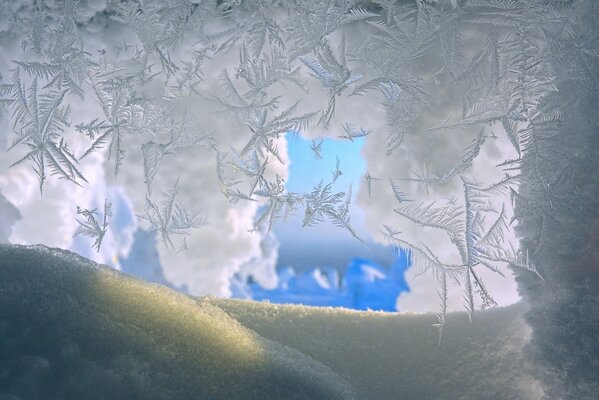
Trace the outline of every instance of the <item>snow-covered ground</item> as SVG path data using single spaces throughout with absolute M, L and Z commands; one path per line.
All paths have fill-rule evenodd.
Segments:
M 434 315 L 361 312 L 338 308 L 319 308 L 291 305 L 276 305 L 249 301 L 189 297 L 165 287 L 133 278 L 67 251 L 39 246 L 18 246 L 1 244 L 0 249 L 0 398 L 5 399 L 134 399 L 341 399 L 379 400 L 402 399 L 538 399 L 541 393 L 537 384 L 528 376 L 520 351 L 530 334 L 522 318 L 522 306 L 515 306 L 478 313 L 471 323 L 464 313 L 452 314 L 439 346 L 436 330 L 431 325 Z

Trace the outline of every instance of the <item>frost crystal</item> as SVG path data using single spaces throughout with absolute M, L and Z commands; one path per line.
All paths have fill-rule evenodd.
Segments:
M 99 252 L 103 240 L 108 228 L 109 221 L 112 216 L 111 208 L 113 204 L 106 199 L 104 205 L 104 209 L 101 219 L 97 209 L 87 210 L 89 209 L 81 209 L 78 205 L 76 214 L 84 216 L 85 220 L 76 219 L 79 224 L 74 236 L 81 234 L 88 236 L 94 239 L 93 247 Z
M 123 183 L 119 173 L 141 167 L 147 190 L 145 212 L 142 216 L 171 248 L 173 235 L 186 235 L 207 221 L 176 203 L 178 180 L 160 207 L 153 201 L 152 192 L 166 189 L 163 168 L 180 168 L 177 156 L 208 150 L 210 166 L 216 173 L 215 184 L 201 175 L 188 182 L 207 196 L 223 196 L 233 205 L 257 204 L 253 230 L 269 233 L 274 222 L 300 211 L 306 228 L 327 220 L 361 240 L 351 223 L 352 187 L 342 193 L 332 187 L 342 174 L 338 157 L 329 183 L 322 182 L 306 193 L 289 192 L 280 169 L 289 167 L 282 145 L 285 134 L 312 137 L 310 148 L 316 162 L 323 157 L 322 145 L 325 139 L 364 140 L 367 153 L 380 152 L 356 188 L 358 203 L 366 192 L 373 207 L 395 197 L 398 205 L 382 212 L 403 226 L 385 220 L 384 233 L 393 244 L 410 251 L 414 264 L 435 274 L 441 306 L 436 324 L 441 330 L 446 322 L 448 282 L 457 281 L 462 285 L 467 309 L 471 315 L 477 301 L 485 308 L 496 304 L 478 272 L 485 267 L 501 274 L 501 265 L 511 265 L 540 276 L 545 272 L 535 262 L 539 249 L 547 248 L 550 233 L 568 223 L 555 215 L 565 197 L 555 189 L 572 176 L 577 157 L 560 157 L 558 149 L 575 143 L 562 137 L 568 118 L 566 111 L 575 109 L 575 96 L 564 97 L 564 76 L 573 76 L 571 84 L 581 88 L 596 88 L 597 41 L 582 20 L 597 11 L 584 0 L 570 2 L 501 0 L 423 1 L 412 2 L 329 0 L 269 1 L 108 1 L 105 8 L 91 19 L 80 12 L 85 4 L 68 0 L 58 6 L 41 1 L 14 19 L 24 53 L 12 62 L 12 79 L 0 83 L 0 111 L 12 111 L 12 155 L 23 149 L 12 164 L 31 163 L 42 191 L 49 173 L 83 186 L 87 185 L 79 164 L 91 165 L 91 153 L 108 154 L 117 184 Z M 447 262 L 434 248 L 409 236 L 412 225 L 426 236 L 431 230 L 447 235 L 460 262 Z M 81 210 L 80 232 L 94 237 L 98 251 L 106 229 L 94 210 Z M 540 227 L 529 249 L 506 240 L 515 225 L 532 221 Z M 123 35 L 99 44 L 85 26 L 90 23 L 123 29 Z M 378 120 L 348 121 L 348 110 L 380 110 Z M 90 108 L 89 115 L 76 115 L 72 123 L 69 110 L 80 103 Z M 495 156 L 497 167 L 483 173 L 474 169 Z M 510 196 L 513 204 L 490 199 Z M 597 127 L 590 123 L 585 130 L 593 133 Z M 581 194 L 589 204 L 592 194 Z M 217 129 L 204 129 L 210 122 Z

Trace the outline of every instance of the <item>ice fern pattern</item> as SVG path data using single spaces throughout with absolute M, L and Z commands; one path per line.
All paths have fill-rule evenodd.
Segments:
M 582 11 L 597 12 L 591 1 L 491 0 L 402 1 L 306 0 L 286 1 L 109 1 L 98 17 L 127 31 L 115 45 L 93 51 L 80 32 L 79 2 L 68 0 L 57 9 L 43 1 L 15 20 L 22 38 L 22 58 L 11 61 L 12 77 L 0 83 L 0 111 L 12 121 L 11 167 L 24 163 L 33 166 L 41 193 L 49 173 L 83 187 L 88 184 L 79 167 L 96 154 L 107 154 L 118 183 L 120 171 L 140 162 L 147 190 L 145 208 L 140 216 L 169 248 L 176 248 L 173 236 L 184 236 L 207 222 L 203 217 L 187 211 L 176 200 L 178 180 L 160 205 L 153 200 L 157 189 L 164 192 L 166 179 L 161 179 L 161 167 L 180 153 L 209 148 L 215 167 L 216 193 L 233 204 L 258 203 L 253 230 L 270 233 L 274 222 L 300 212 L 306 227 L 328 220 L 363 242 L 351 223 L 352 187 L 341 193 L 333 186 L 342 173 L 339 158 L 329 183 L 322 182 L 306 193 L 288 192 L 284 175 L 274 171 L 274 164 L 286 166 L 280 145 L 286 136 L 309 134 L 314 160 L 322 159 L 323 129 L 331 138 L 379 143 L 380 160 L 412 159 L 408 169 L 390 172 L 371 164 L 360 185 L 370 202 L 384 195 L 396 199 L 389 212 L 400 225 L 386 224 L 380 230 L 390 243 L 409 252 L 417 269 L 434 273 L 440 305 L 435 325 L 441 333 L 446 322 L 449 282 L 457 282 L 464 291 L 465 307 L 472 318 L 477 304 L 484 308 L 497 304 L 478 272 L 484 267 L 501 274 L 501 266 L 510 265 L 538 277 L 545 275 L 534 259 L 549 243 L 546 237 L 566 224 L 554 212 L 564 198 L 555 188 L 570 176 L 576 157 L 556 157 L 560 145 L 568 145 L 562 134 L 573 99 L 564 102 L 558 90 L 560 73 L 574 75 L 576 87 L 597 87 L 597 60 L 599 52 L 595 33 L 578 28 L 584 18 Z M 406 226 L 425 232 L 440 231 L 450 239 L 458 262 L 447 262 L 431 247 L 401 232 Z M 368 129 L 349 121 L 341 121 L 340 105 L 357 104 L 382 111 L 383 129 Z M 105 233 L 107 208 L 101 223 L 95 211 L 82 208 L 79 233 L 95 237 L 94 247 L 99 250 Z M 498 161 L 491 181 L 477 181 L 476 163 L 497 150 L 499 141 L 507 143 L 513 154 Z M 538 223 L 539 230 L 526 248 L 506 242 L 507 231 L 526 221 Z M 237 124 L 235 133 L 244 144 L 232 147 L 226 140 L 233 133 L 204 130 L 198 115 Z M 79 102 L 95 107 L 95 115 L 70 117 L 69 105 Z M 433 164 L 429 150 L 451 145 L 460 149 Z M 74 133 L 86 144 L 74 153 L 68 144 Z M 501 204 L 488 200 L 497 192 L 514 201 Z M 198 188 L 204 190 L 205 181 L 196 176 Z M 135 142 L 139 149 L 128 149 L 125 144 Z M 320 129 L 318 138 L 308 132 Z M 594 202 L 587 192 L 585 202 Z
M 79 225 L 74 236 L 82 234 L 94 239 L 93 247 L 99 252 L 105 235 L 108 229 L 109 222 L 112 215 L 112 203 L 105 199 L 102 216 L 98 213 L 97 209 L 88 210 L 77 207 L 77 214 L 82 216 L 85 220 L 76 219 Z
M 27 90 L 20 79 L 19 68 L 14 71 L 10 93 L 14 93 L 12 100 L 14 125 L 16 137 L 8 150 L 18 145 L 24 145 L 28 146 L 28 152 L 18 160 L 11 164 L 11 167 L 27 161 L 34 162 L 33 166 L 39 182 L 40 193 L 43 193 L 43 186 L 47 177 L 47 169 L 52 174 L 71 181 L 79 185 L 79 181 L 87 182 L 77 167 L 77 160 L 62 137 L 63 130 L 69 123 L 69 107 L 62 107 L 65 92 L 49 89 L 44 94 L 38 94 L 38 86 L 36 78 Z
M 146 199 L 145 214 L 139 216 L 140 219 L 145 220 L 151 225 L 151 231 L 157 232 L 162 239 L 163 243 L 173 249 L 176 249 L 171 235 L 190 235 L 189 230 L 199 228 L 207 224 L 207 219 L 198 212 L 192 213 L 176 202 L 177 188 L 179 180 L 177 181 L 171 190 L 165 193 L 163 202 L 161 207 L 157 204 L 148 196 Z M 185 249 L 185 240 L 180 247 Z

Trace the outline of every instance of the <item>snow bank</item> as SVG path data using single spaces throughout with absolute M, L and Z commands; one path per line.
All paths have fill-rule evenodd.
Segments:
M 525 362 L 519 354 L 529 335 L 519 306 L 476 314 L 471 324 L 463 313 L 451 314 L 439 347 L 435 328 L 430 327 L 435 315 L 394 314 L 318 308 L 207 298 L 194 299 L 165 287 L 140 281 L 66 251 L 39 246 L 0 245 L 0 399 L 7 399 L 220 399 L 224 400 L 245 399 L 358 399 L 363 400 L 431 399 L 538 399 L 541 393 L 526 371 Z
M 261 337 L 242 326 L 216 307 L 209 304 L 198 304 L 188 297 L 161 286 L 145 283 L 94 263 L 67 251 L 38 246 L 20 246 L 0 245 L 0 399 L 206 399 L 222 400 L 247 399 L 353 399 L 349 384 L 329 369 L 297 351 Z
M 296 349 L 331 368 L 352 383 L 359 399 L 371 400 L 420 399 L 474 399 L 478 400 L 539 399 L 543 395 L 539 385 L 528 375 L 526 362 L 521 352 L 530 335 L 529 329 L 523 319 L 523 306 L 517 305 L 475 313 L 472 324 L 465 313 L 450 313 L 440 346 L 436 329 L 430 325 L 437 320 L 434 314 L 418 314 L 367 312 L 344 309 L 271 304 L 232 299 L 203 298 L 199 303 L 215 305 L 260 335 Z

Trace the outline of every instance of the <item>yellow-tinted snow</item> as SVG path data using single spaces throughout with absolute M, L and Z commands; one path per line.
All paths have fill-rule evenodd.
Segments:
M 260 335 L 296 349 L 330 367 L 353 385 L 359 399 L 374 400 L 403 399 L 474 399 L 478 400 L 539 399 L 542 393 L 537 383 L 529 377 L 521 351 L 529 336 L 529 330 L 523 319 L 521 305 L 475 313 L 472 324 L 465 313 L 450 313 L 439 347 L 437 331 L 432 325 L 437 319 L 433 314 L 406 314 L 356 311 L 344 309 L 272 304 L 239 300 L 207 298 L 198 300 L 202 304 L 211 304 L 217 306 Z
M 0 245 L 0 399 L 166 399 L 239 400 L 298 399 L 314 400 L 339 399 L 382 400 L 409 399 L 537 399 L 540 394 L 536 384 L 529 378 L 520 352 L 528 337 L 520 306 L 477 313 L 471 324 L 465 314 L 451 314 L 440 347 L 432 324 L 436 316 L 365 312 L 207 298 L 194 299 L 161 286 L 142 282 L 65 251 L 38 246 L 18 246 Z
M 331 370 L 299 352 L 259 336 L 243 326 L 216 307 L 208 304 L 199 305 L 188 297 L 161 286 L 146 283 L 93 263 L 69 252 L 37 246 L 28 247 L 0 245 L 0 398 L 21 399 L 197 399 L 206 400 L 353 399 L 350 386 Z

